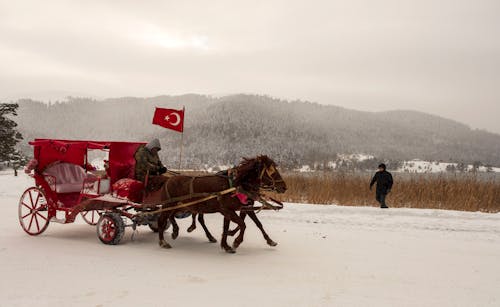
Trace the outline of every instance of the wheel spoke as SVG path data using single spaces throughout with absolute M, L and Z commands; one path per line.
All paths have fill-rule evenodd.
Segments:
M 30 189 L 28 192 L 30 200 L 32 207 L 30 208 L 34 209 L 35 208 L 34 205 L 32 196 L 31 191 Z
M 32 214 L 31 217 L 30 222 L 28 228 L 28 232 L 31 228 L 34 216 L 34 214 Z
M 40 227 L 37 216 L 35 215 L 37 214 L 34 214 L 34 218 L 36 223 L 38 233 L 40 231 Z
M 83 211 L 80 213 L 85 222 L 89 224 L 90 225 L 95 225 L 97 224 L 99 219 L 101 216 L 101 212 L 98 210 L 91 210 L 87 211 Z
M 23 205 L 31 211 L 32 207 L 31 209 L 27 204 L 26 205 L 23 201 L 22 205 Z
M 24 219 L 32 213 L 30 212 L 25 215 L 20 218 Z
M 36 214 L 37 215 L 44 219 L 46 222 L 47 220 L 48 219 L 37 211 Z
M 37 195 L 35 202 L 34 208 L 36 208 L 37 204 L 38 206 L 38 201 L 40 198 L 41 193 L 38 192 Z

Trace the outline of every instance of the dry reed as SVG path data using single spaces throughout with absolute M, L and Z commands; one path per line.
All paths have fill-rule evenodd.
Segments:
M 390 207 L 402 207 L 421 208 L 444 209 L 467 211 L 500 212 L 500 179 L 493 177 L 487 179 L 481 178 L 477 175 L 466 174 L 446 175 L 420 174 L 393 174 L 395 183 L 391 192 L 387 198 L 387 202 Z M 379 206 L 375 199 L 375 186 L 371 192 L 368 187 L 372 174 L 361 174 L 324 172 L 307 174 L 291 173 L 283 175 L 288 187 L 287 193 L 274 196 L 283 201 L 304 203 L 350 205 L 355 206 Z

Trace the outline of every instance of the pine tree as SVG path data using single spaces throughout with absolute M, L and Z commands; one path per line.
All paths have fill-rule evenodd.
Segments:
M 6 161 L 10 164 L 11 161 L 16 165 L 15 172 L 17 175 L 17 169 L 23 162 L 25 160 L 20 153 L 16 151 L 15 147 L 18 142 L 22 139 L 22 135 L 16 130 L 17 123 L 9 117 L 12 116 L 17 116 L 17 112 L 18 104 L 13 104 L 1 103 L 0 106 L 0 162 L 4 162 Z
M 11 156 L 11 165 L 14 170 L 14 174 L 16 177 L 18 172 L 17 172 L 20 167 L 24 166 L 28 162 L 28 158 L 21 152 L 17 150 L 15 150 L 13 154 Z

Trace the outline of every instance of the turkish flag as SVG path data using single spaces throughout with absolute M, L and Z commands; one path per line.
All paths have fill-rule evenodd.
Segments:
M 184 118 L 184 109 L 180 110 L 159 108 L 156 108 L 153 119 L 153 124 L 157 125 L 180 132 L 183 132 Z

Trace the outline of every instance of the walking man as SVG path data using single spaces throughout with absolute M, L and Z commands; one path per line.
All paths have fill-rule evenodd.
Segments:
M 372 190 L 372 186 L 376 183 L 376 199 L 380 204 L 382 208 L 388 208 L 385 202 L 385 199 L 388 193 L 390 193 L 393 183 L 393 179 L 391 173 L 386 171 L 386 165 L 382 163 L 378 166 L 378 170 L 373 177 L 370 183 L 370 190 Z

